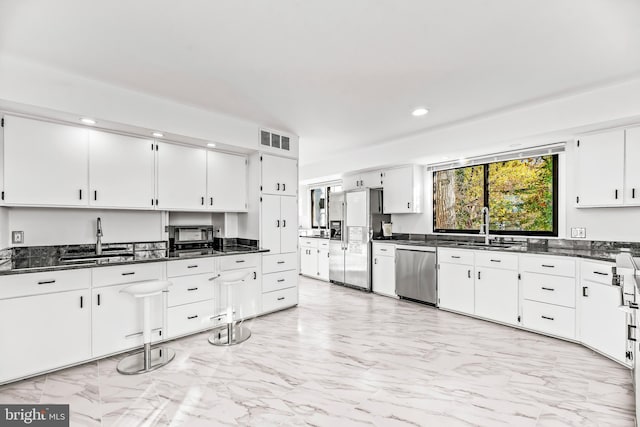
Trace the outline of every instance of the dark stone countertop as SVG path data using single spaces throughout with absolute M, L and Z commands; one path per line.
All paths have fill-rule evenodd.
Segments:
M 89 262 L 80 260 L 77 262 L 71 261 L 63 262 L 60 256 L 55 254 L 48 256 L 43 255 L 37 258 L 37 262 L 35 266 L 29 263 L 18 262 L 16 266 L 16 260 L 8 259 L 0 260 L 0 275 L 8 275 L 67 270 L 146 263 L 155 262 L 160 262 L 183 259 L 212 257 L 254 253 L 264 253 L 270 251 L 266 249 L 238 246 L 231 246 L 221 250 L 209 249 L 196 251 L 192 250 L 176 251 L 169 251 L 168 254 L 166 249 L 162 250 L 155 249 L 144 254 L 139 259 L 130 254 L 110 256 L 100 260 L 94 260 Z
M 328 236 L 324 236 L 314 235 L 312 236 L 299 236 L 299 238 L 308 238 L 321 239 L 328 240 L 331 238 Z

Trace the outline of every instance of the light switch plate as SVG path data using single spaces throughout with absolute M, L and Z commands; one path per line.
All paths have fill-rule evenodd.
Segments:
M 12 231 L 12 244 L 20 244 L 24 243 L 24 232 L 22 231 Z
M 586 238 L 586 228 L 582 227 L 574 227 L 576 228 L 571 228 L 571 237 L 574 238 Z

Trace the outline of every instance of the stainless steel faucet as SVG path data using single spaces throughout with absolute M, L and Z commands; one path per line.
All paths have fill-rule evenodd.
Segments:
M 101 255 L 102 253 L 102 238 L 103 234 L 101 222 L 101 218 L 99 216 L 97 219 L 97 224 L 96 229 L 97 227 L 96 236 L 97 240 L 96 243 L 96 255 Z
M 490 235 L 489 227 L 490 223 L 490 217 L 489 208 L 487 207 L 483 207 L 481 211 L 483 218 L 483 223 L 480 228 L 480 235 L 484 234 L 485 238 L 485 245 L 489 245 Z

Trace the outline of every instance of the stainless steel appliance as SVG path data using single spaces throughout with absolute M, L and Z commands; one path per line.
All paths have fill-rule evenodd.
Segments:
M 333 228 L 341 228 L 330 240 L 330 252 L 329 277 L 331 282 L 367 291 L 371 291 L 371 238 L 382 236 L 382 222 L 390 222 L 390 215 L 382 214 L 383 198 L 382 190 L 365 188 L 341 193 L 332 193 L 329 205 L 329 214 Z
M 435 305 L 437 301 L 436 247 L 404 245 L 398 245 L 396 248 L 396 294 L 402 298 L 413 300 Z
M 169 240 L 169 244 L 170 250 L 185 249 L 191 247 L 213 247 L 214 237 L 214 227 L 210 225 L 206 225 L 202 226 L 168 226 Z

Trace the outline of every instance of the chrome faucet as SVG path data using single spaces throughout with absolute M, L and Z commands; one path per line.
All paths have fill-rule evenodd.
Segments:
M 480 227 L 480 235 L 484 234 L 485 238 L 485 245 L 489 245 L 490 235 L 489 229 L 490 221 L 490 217 L 489 208 L 485 206 L 486 207 L 483 207 L 481 211 L 483 218 L 483 223 Z
M 102 238 L 103 234 L 101 222 L 101 218 L 99 216 L 97 219 L 97 224 L 96 229 L 97 227 L 96 238 L 97 238 L 96 245 L 96 255 L 101 255 L 102 253 Z

